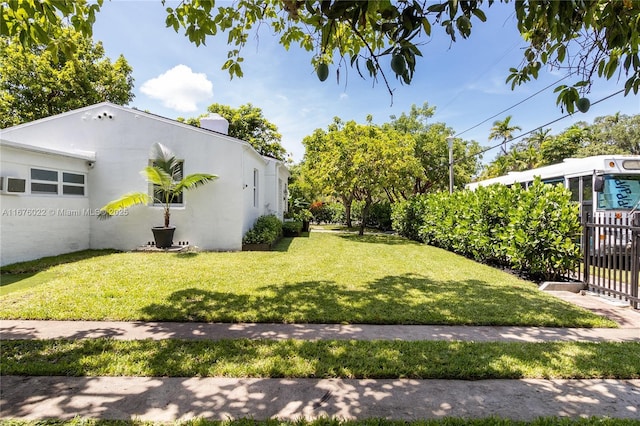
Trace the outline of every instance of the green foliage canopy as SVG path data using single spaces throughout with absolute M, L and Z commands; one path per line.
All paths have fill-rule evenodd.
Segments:
M 419 169 L 419 163 L 415 157 L 415 141 L 411 135 L 400 132 L 388 126 L 381 127 L 371 124 L 358 124 L 353 121 L 345 122 L 335 119 L 326 132 L 319 129 L 302 141 L 306 149 L 303 165 L 306 169 L 306 174 L 327 192 L 340 198 L 345 206 L 347 219 L 350 217 L 350 207 L 353 200 L 363 201 L 360 233 L 363 233 L 368 210 L 372 204 L 388 195 L 395 188 L 400 189 L 407 184 L 407 176 L 416 174 Z
M 395 199 L 404 199 L 413 194 L 431 192 L 447 189 L 449 176 L 448 153 L 448 144 L 447 139 L 454 131 L 442 123 L 428 123 L 437 108 L 429 106 L 426 102 L 420 107 L 412 105 L 408 113 L 402 113 L 399 117 L 391 116 L 390 126 L 400 132 L 411 135 L 415 140 L 415 155 L 421 166 L 419 173 L 414 176 L 406 176 L 412 181 L 410 190 L 401 192 L 395 191 Z M 454 157 L 454 186 L 459 187 L 469 182 L 479 169 L 479 153 L 481 148 L 477 142 L 464 140 L 456 138 L 453 145 Z
M 45 45 L 32 45 L 26 48 L 15 38 L 0 38 L 0 128 L 12 126 L 101 102 L 107 101 L 124 106 L 134 99 L 132 69 L 122 55 L 113 63 L 106 57 L 101 43 L 94 43 L 88 38 L 69 28 L 60 30 L 59 41 L 66 40 L 74 44 L 76 50 L 71 54 L 62 50 L 47 49 Z
M 324 67 L 338 57 L 338 70 L 347 64 L 355 68 L 361 76 L 375 80 L 380 76 L 391 93 L 391 88 L 384 70 L 388 63 L 401 83 L 410 84 L 416 70 L 417 60 L 422 54 L 419 46 L 431 36 L 433 26 L 440 26 L 452 40 L 471 37 L 473 25 L 487 20 L 486 12 L 496 0 L 461 1 L 448 0 L 433 4 L 423 0 L 393 1 L 339 0 L 330 1 L 262 0 L 240 0 L 228 5 L 216 6 L 214 1 L 193 1 L 181 1 L 177 7 L 167 7 L 166 25 L 177 32 L 182 29 L 189 40 L 197 45 L 205 43 L 209 36 L 226 33 L 229 50 L 223 68 L 228 70 L 231 76 L 242 77 L 242 51 L 252 32 L 261 26 L 269 26 L 286 50 L 294 43 L 312 54 L 312 63 L 324 78 Z M 589 86 L 596 76 L 608 79 L 625 74 L 625 95 L 640 90 L 640 58 L 638 52 L 638 42 L 640 38 L 640 2 L 632 0 L 517 1 L 500 0 L 513 5 L 518 29 L 529 44 L 519 65 L 511 68 L 507 80 L 513 87 L 537 78 L 542 66 L 564 69 L 576 77 L 574 84 L 557 86 L 558 103 L 570 113 L 574 112 L 579 98 L 589 92 Z M 102 0 L 91 3 L 85 0 L 12 0 L 1 3 L 0 20 L 3 35 L 16 36 L 23 45 L 48 44 L 48 49 L 55 51 L 60 47 L 68 53 L 73 49 L 72 44 L 51 42 L 58 33 L 49 31 L 66 23 L 89 37 L 96 14 L 102 5 Z

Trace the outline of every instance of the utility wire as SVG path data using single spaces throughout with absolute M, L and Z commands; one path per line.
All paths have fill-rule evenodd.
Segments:
M 457 137 L 467 132 L 476 128 L 490 120 L 497 117 L 502 114 L 516 107 L 546 90 L 574 74 L 575 73 L 571 73 L 543 88 L 526 98 L 513 105 L 510 107 L 503 110 L 496 114 L 473 126 L 453 136 Z
M 532 130 L 528 131 L 508 140 L 509 141 L 499 143 L 499 144 L 486 148 L 476 153 L 465 156 L 457 160 L 460 161 L 465 160 L 482 154 L 488 151 L 496 148 L 508 142 L 510 143 L 545 127 L 555 123 L 574 114 L 568 113 L 558 118 L 540 126 Z M 624 92 L 624 88 L 618 91 L 611 94 L 592 103 L 591 102 L 591 106 L 595 105 L 621 93 Z

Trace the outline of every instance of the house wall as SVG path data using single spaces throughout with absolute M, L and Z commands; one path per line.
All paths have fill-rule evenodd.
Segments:
M 95 162 L 92 168 L 87 170 L 87 188 L 89 196 L 82 201 L 89 210 L 98 209 L 128 192 L 139 191 L 151 193 L 149 185 L 139 173 L 150 161 L 152 144 L 158 142 L 170 148 L 184 163 L 184 173 L 211 173 L 220 176 L 217 180 L 184 194 L 184 205 L 171 207 L 171 224 L 176 226 L 174 241 L 186 241 L 205 250 L 240 250 L 242 237 L 260 215 L 265 214 L 265 206 L 275 204 L 266 199 L 271 193 L 263 188 L 267 184 L 265 159 L 246 143 L 230 137 L 138 111 L 105 103 L 3 130 L 3 139 L 50 149 L 79 152 L 95 152 Z M 150 228 L 163 224 L 163 210 L 161 206 L 133 206 L 124 215 L 101 221 L 94 217 L 83 218 L 83 225 L 74 232 L 84 234 L 84 240 L 68 244 L 78 248 L 110 248 L 130 250 L 154 240 Z M 258 170 L 260 187 L 258 205 L 253 205 L 253 169 Z M 77 205 L 77 200 L 59 200 L 63 207 Z M 60 230 L 58 239 L 64 238 L 65 231 Z M 46 163 L 49 159 L 44 156 L 41 160 Z M 26 228 L 19 232 L 29 233 Z M 45 222 L 53 223 L 50 217 Z M 85 163 L 80 160 L 78 167 Z
M 95 212 L 90 211 L 88 192 L 85 186 L 85 196 L 30 194 L 30 183 L 29 179 L 31 167 L 85 175 L 85 180 L 89 171 L 86 160 L 33 152 L 13 148 L 2 145 L 0 149 L 0 156 L 2 160 L 1 175 L 27 179 L 26 194 L 0 194 L 1 209 L 0 246 L 0 261 L 2 265 L 86 249 L 90 247 L 90 222 L 95 219 Z

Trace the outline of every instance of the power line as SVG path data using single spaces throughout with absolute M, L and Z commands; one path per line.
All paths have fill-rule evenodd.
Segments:
M 486 152 L 496 148 L 508 142 L 510 143 L 534 132 L 557 122 L 574 114 L 568 113 L 556 119 L 542 125 L 532 130 L 528 131 L 508 140 L 509 141 L 499 143 L 499 144 L 486 148 L 476 153 L 465 156 L 458 160 L 459 161 L 465 160 L 482 154 Z M 611 94 L 592 103 L 591 102 L 591 106 L 595 105 L 621 93 L 624 92 L 624 88 L 618 91 Z
M 526 98 L 513 105 L 510 107 L 503 110 L 496 114 L 473 126 L 455 135 L 454 137 L 457 137 L 467 132 L 476 128 L 490 120 L 497 117 L 505 112 L 506 112 L 534 97 L 553 86 L 571 76 L 574 73 L 571 73 L 543 88 Z

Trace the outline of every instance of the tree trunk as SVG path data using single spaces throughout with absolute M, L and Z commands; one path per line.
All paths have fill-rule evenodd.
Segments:
M 343 197 L 343 202 L 345 209 L 345 217 L 346 225 L 348 228 L 352 228 L 351 213 L 352 198 Z
M 365 226 L 366 224 L 366 220 L 368 216 L 368 213 L 371 203 L 370 199 L 366 200 L 362 210 L 361 219 L 359 230 L 359 235 L 362 236 L 364 235 Z
M 168 209 L 166 209 L 164 215 L 164 227 L 167 228 L 170 226 L 170 213 Z

